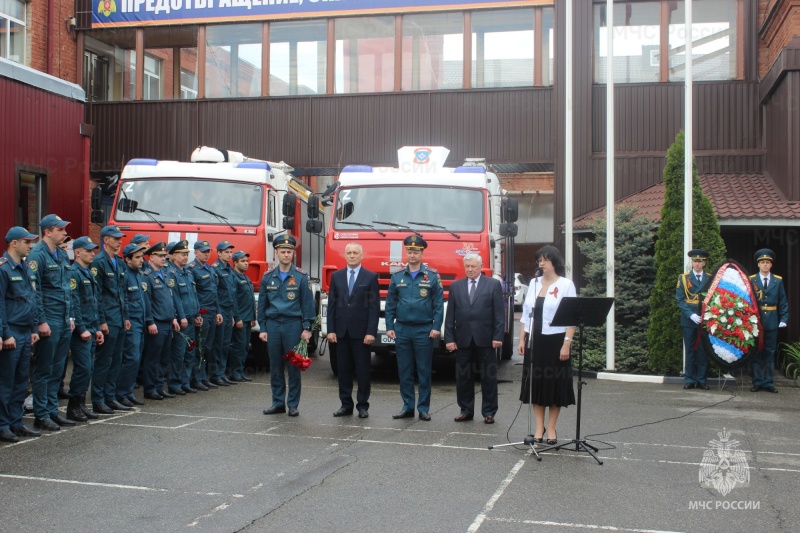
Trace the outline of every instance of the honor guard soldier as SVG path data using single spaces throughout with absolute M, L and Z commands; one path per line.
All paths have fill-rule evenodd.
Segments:
M 438 272 L 422 263 L 423 250 L 428 247 L 426 241 L 418 235 L 410 235 L 404 241 L 408 266 L 392 275 L 385 306 L 387 336 L 396 340 L 396 352 L 403 409 L 392 417 L 396 419 L 413 417 L 415 410 L 415 396 L 413 370 L 416 365 L 419 387 L 419 398 L 416 406 L 421 420 L 430 421 L 429 409 L 430 405 L 433 343 L 440 336 L 443 320 L 443 288 Z
M 288 416 L 298 416 L 298 409 L 301 391 L 301 380 L 300 369 L 290 364 L 284 364 L 283 356 L 303 338 L 308 342 L 311 338 L 311 328 L 316 318 L 314 302 L 307 273 L 292 264 L 296 243 L 295 238 L 285 233 L 274 238 L 273 244 L 278 260 L 278 266 L 266 272 L 261 280 L 257 318 L 260 329 L 259 339 L 268 343 L 268 352 L 270 363 L 270 378 L 272 393 L 272 405 L 262 412 L 267 415 L 288 412 Z M 289 388 L 287 397 L 284 367 L 288 367 L 288 376 Z
M 227 379 L 226 372 L 231 347 L 232 331 L 233 324 L 238 320 L 236 305 L 236 287 L 230 262 L 233 254 L 234 247 L 229 241 L 225 240 L 218 243 L 217 248 L 218 259 L 212 265 L 217 273 L 218 312 L 224 318 L 216 333 L 213 351 L 213 365 L 209 363 L 210 382 L 221 387 L 236 384 L 238 382 Z
M 70 344 L 73 366 L 70 382 L 67 410 L 67 418 L 77 422 L 100 418 L 85 406 L 85 399 L 92 374 L 96 347 L 103 344 L 104 338 L 100 329 L 99 314 L 100 292 L 95 278 L 89 269 L 96 255 L 98 246 L 87 235 L 74 240 L 73 245 L 75 260 L 71 268 L 70 279 L 72 315 L 75 326 Z
M 759 273 L 750 277 L 758 302 L 764 336 L 763 347 L 751 360 L 752 378 L 752 393 L 762 390 L 773 393 L 779 392 L 774 386 L 774 359 L 777 346 L 778 329 L 786 327 L 789 319 L 789 310 L 787 297 L 781 277 L 771 273 L 775 255 L 771 249 L 762 249 L 755 253 L 755 260 L 759 268 Z
M 121 247 L 121 238 L 125 236 L 115 225 L 104 226 L 101 231 L 102 251 L 97 254 L 90 269 L 99 285 L 101 295 L 100 316 L 100 326 L 105 338 L 104 343 L 97 348 L 91 386 L 91 393 L 93 410 L 97 413 L 106 414 L 114 410 L 130 410 L 131 408 L 116 401 L 117 396 L 116 392 L 121 364 L 126 332 L 130 327 L 130 323 L 127 319 L 126 288 L 125 278 L 126 270 L 124 260 L 119 254 Z
M 150 267 L 145 273 L 148 284 L 148 290 L 145 297 L 149 299 L 151 314 L 147 323 L 147 335 L 145 339 L 144 353 L 142 361 L 144 397 L 148 399 L 159 400 L 176 396 L 162 389 L 169 372 L 172 333 L 179 330 L 179 320 L 185 317 L 180 299 L 173 291 L 176 281 L 165 268 L 167 251 L 165 242 L 159 242 L 144 252 L 150 259 Z
M 233 276 L 236 286 L 236 301 L 238 321 L 234 325 L 229 362 L 230 374 L 229 379 L 240 382 L 253 381 L 245 375 L 244 368 L 251 331 L 256 322 L 254 291 L 253 283 L 245 274 L 249 266 L 249 260 L 250 254 L 240 250 L 233 254 L 234 269 Z
M 37 437 L 41 435 L 39 431 L 29 428 L 23 424 L 24 401 L 27 393 L 32 344 L 38 342 L 38 311 L 36 303 L 36 277 L 24 260 L 29 254 L 38 236 L 30 233 L 24 228 L 18 226 L 11 228 L 5 236 L 7 250 L 0 259 L 0 442 L 17 442 L 21 436 Z
M 151 314 L 149 307 L 149 300 L 145 297 L 148 287 L 148 282 L 142 271 L 144 260 L 144 247 L 139 244 L 127 244 L 123 250 L 123 256 L 125 263 L 124 287 L 126 294 L 127 314 L 130 327 L 125 333 L 122 361 L 116 387 L 116 401 L 124 406 L 144 405 L 144 402 L 136 398 L 133 391 L 137 375 L 140 367 L 144 346 L 144 330 Z M 105 414 L 112 414 L 113 410 L 109 409 Z
M 211 248 L 208 240 L 202 240 L 194 243 L 195 260 L 189 263 L 188 268 L 193 273 L 200 311 L 203 320 L 198 337 L 198 356 L 202 361 L 193 371 L 190 383 L 191 387 L 206 392 L 210 387 L 216 390 L 217 386 L 209 381 L 206 367 L 208 358 L 213 352 L 213 346 L 218 326 L 222 323 L 222 315 L 218 313 L 217 290 L 217 272 L 208 262 Z
M 62 426 L 74 426 L 75 422 L 62 417 L 59 412 L 58 393 L 63 369 L 66 359 L 73 325 L 69 315 L 70 307 L 69 259 L 66 252 L 59 248 L 66 235 L 65 227 L 70 223 L 51 213 L 44 217 L 40 223 L 44 238 L 34 247 L 28 258 L 28 265 L 35 275 L 37 288 L 36 297 L 39 324 L 38 329 L 40 340 L 36 347 L 32 383 L 35 421 L 34 425 L 37 429 L 58 430 Z
M 203 319 L 199 312 L 199 308 L 193 275 L 186 267 L 189 255 L 188 240 L 175 242 L 168 250 L 172 260 L 171 274 L 176 282 L 174 290 L 180 299 L 186 318 L 180 324 L 182 334 L 173 335 L 171 350 L 172 368 L 168 388 L 170 393 L 181 395 L 198 392 L 190 384 L 191 371 L 198 363 L 194 344 L 197 330 L 202 324 Z
M 709 390 L 707 383 L 708 360 L 702 344 L 697 341 L 701 319 L 700 315 L 702 302 L 701 289 L 708 280 L 709 276 L 704 270 L 709 254 L 703 249 L 692 249 L 687 253 L 692 262 L 692 270 L 680 275 L 676 289 L 676 300 L 680 313 L 680 321 L 683 331 L 684 346 L 685 352 L 684 389 L 691 389 L 695 388 Z

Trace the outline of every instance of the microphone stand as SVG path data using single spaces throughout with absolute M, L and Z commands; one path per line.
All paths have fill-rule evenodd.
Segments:
M 535 447 L 536 441 L 533 434 L 532 425 L 532 408 L 530 407 L 532 400 L 533 362 L 533 345 L 532 341 L 534 333 L 534 322 L 535 302 L 538 295 L 537 284 L 538 286 L 538 277 L 541 276 L 541 269 L 537 269 L 534 274 L 533 282 L 534 292 L 534 306 L 532 306 L 528 317 L 528 334 L 526 351 L 530 354 L 528 369 L 529 390 L 528 403 L 528 434 L 522 441 L 518 442 L 488 446 L 489 450 L 500 447 L 524 445 L 528 446 L 538 462 L 542 459 Z M 526 301 L 529 296 L 526 295 Z

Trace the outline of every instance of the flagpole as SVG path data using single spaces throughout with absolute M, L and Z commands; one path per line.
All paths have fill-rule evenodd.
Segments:
M 565 265 L 567 276 L 574 279 L 573 266 L 573 147 L 573 76 L 572 72 L 573 66 L 573 9 L 572 0 L 565 0 L 565 87 L 565 138 L 564 153 L 565 163 L 564 167 L 565 199 Z
M 614 163 L 615 155 L 614 132 L 615 128 L 614 103 L 613 39 L 614 19 L 614 5 L 613 0 L 606 0 L 607 51 L 606 78 L 607 91 L 606 106 L 606 238 L 606 272 L 606 296 L 613 298 L 615 294 L 615 180 Z M 606 370 L 615 370 L 615 306 L 612 305 L 611 312 L 607 315 L 606 326 Z
M 693 247 L 693 195 L 692 191 L 693 187 L 693 103 L 692 80 L 692 0 L 685 0 L 685 89 L 685 106 L 684 129 L 685 135 L 684 156 L 684 250 L 683 259 L 686 266 L 683 270 L 688 271 L 691 267 L 691 263 L 688 257 L 688 253 Z M 684 375 L 686 368 L 686 357 L 684 349 L 683 362 Z

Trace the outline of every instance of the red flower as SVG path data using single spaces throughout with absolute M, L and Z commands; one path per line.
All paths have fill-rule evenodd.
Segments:
M 196 346 L 197 345 L 196 341 L 191 341 L 187 346 L 186 350 L 188 351 L 192 351 Z
M 199 310 L 199 314 L 202 315 L 206 315 L 208 314 L 208 310 L 204 308 L 200 308 Z

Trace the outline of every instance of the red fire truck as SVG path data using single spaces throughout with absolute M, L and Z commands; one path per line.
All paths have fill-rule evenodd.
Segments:
M 276 260 L 271 242 L 275 235 L 287 230 L 298 240 L 296 264 L 308 272 L 314 284 L 312 290 L 319 302 L 320 288 L 319 284 L 322 247 L 319 236 L 302 232 L 307 214 L 306 206 L 311 190 L 290 173 L 295 169 L 283 162 L 277 163 L 249 158 L 240 153 L 201 146 L 193 152 L 190 162 L 162 161 L 151 159 L 133 159 L 125 166 L 118 182 L 114 208 L 107 224 L 117 224 L 126 235 L 125 243 L 138 233 L 150 235 L 150 242 L 188 240 L 191 246 L 198 240 L 209 240 L 214 251 L 218 241 L 229 240 L 237 249 L 250 253 L 250 266 L 247 274 L 258 292 L 261 277 Z M 253 333 L 253 344 L 263 356 L 266 347 L 257 338 L 257 326 Z M 213 253 L 210 262 L 217 259 Z
M 507 331 L 500 357 L 511 358 L 513 336 L 513 238 L 516 216 L 515 201 L 503 198 L 498 177 L 487 169 L 483 159 L 468 159 L 463 165 L 453 168 L 443 167 L 450 150 L 442 147 L 405 147 L 398 150 L 399 167 L 391 168 L 351 165 L 344 168 L 338 179 L 323 197 L 323 202 L 333 206 L 325 242 L 325 263 L 322 269 L 322 335 L 326 334 L 327 295 L 332 273 L 346 264 L 344 249 L 349 242 L 356 242 L 362 245 L 364 252 L 363 266 L 378 273 L 381 297 L 381 315 L 378 334 L 373 350 L 379 355 L 393 351 L 393 340 L 386 335 L 384 316 L 385 299 L 392 274 L 405 267 L 402 242 L 411 233 L 421 234 L 429 245 L 424 254 L 424 262 L 439 271 L 444 287 L 446 300 L 450 284 L 456 279 L 464 276 L 463 257 L 470 252 L 480 254 L 483 260 L 483 274 L 505 281 L 507 307 Z M 336 373 L 336 346 L 328 344 L 332 369 Z

